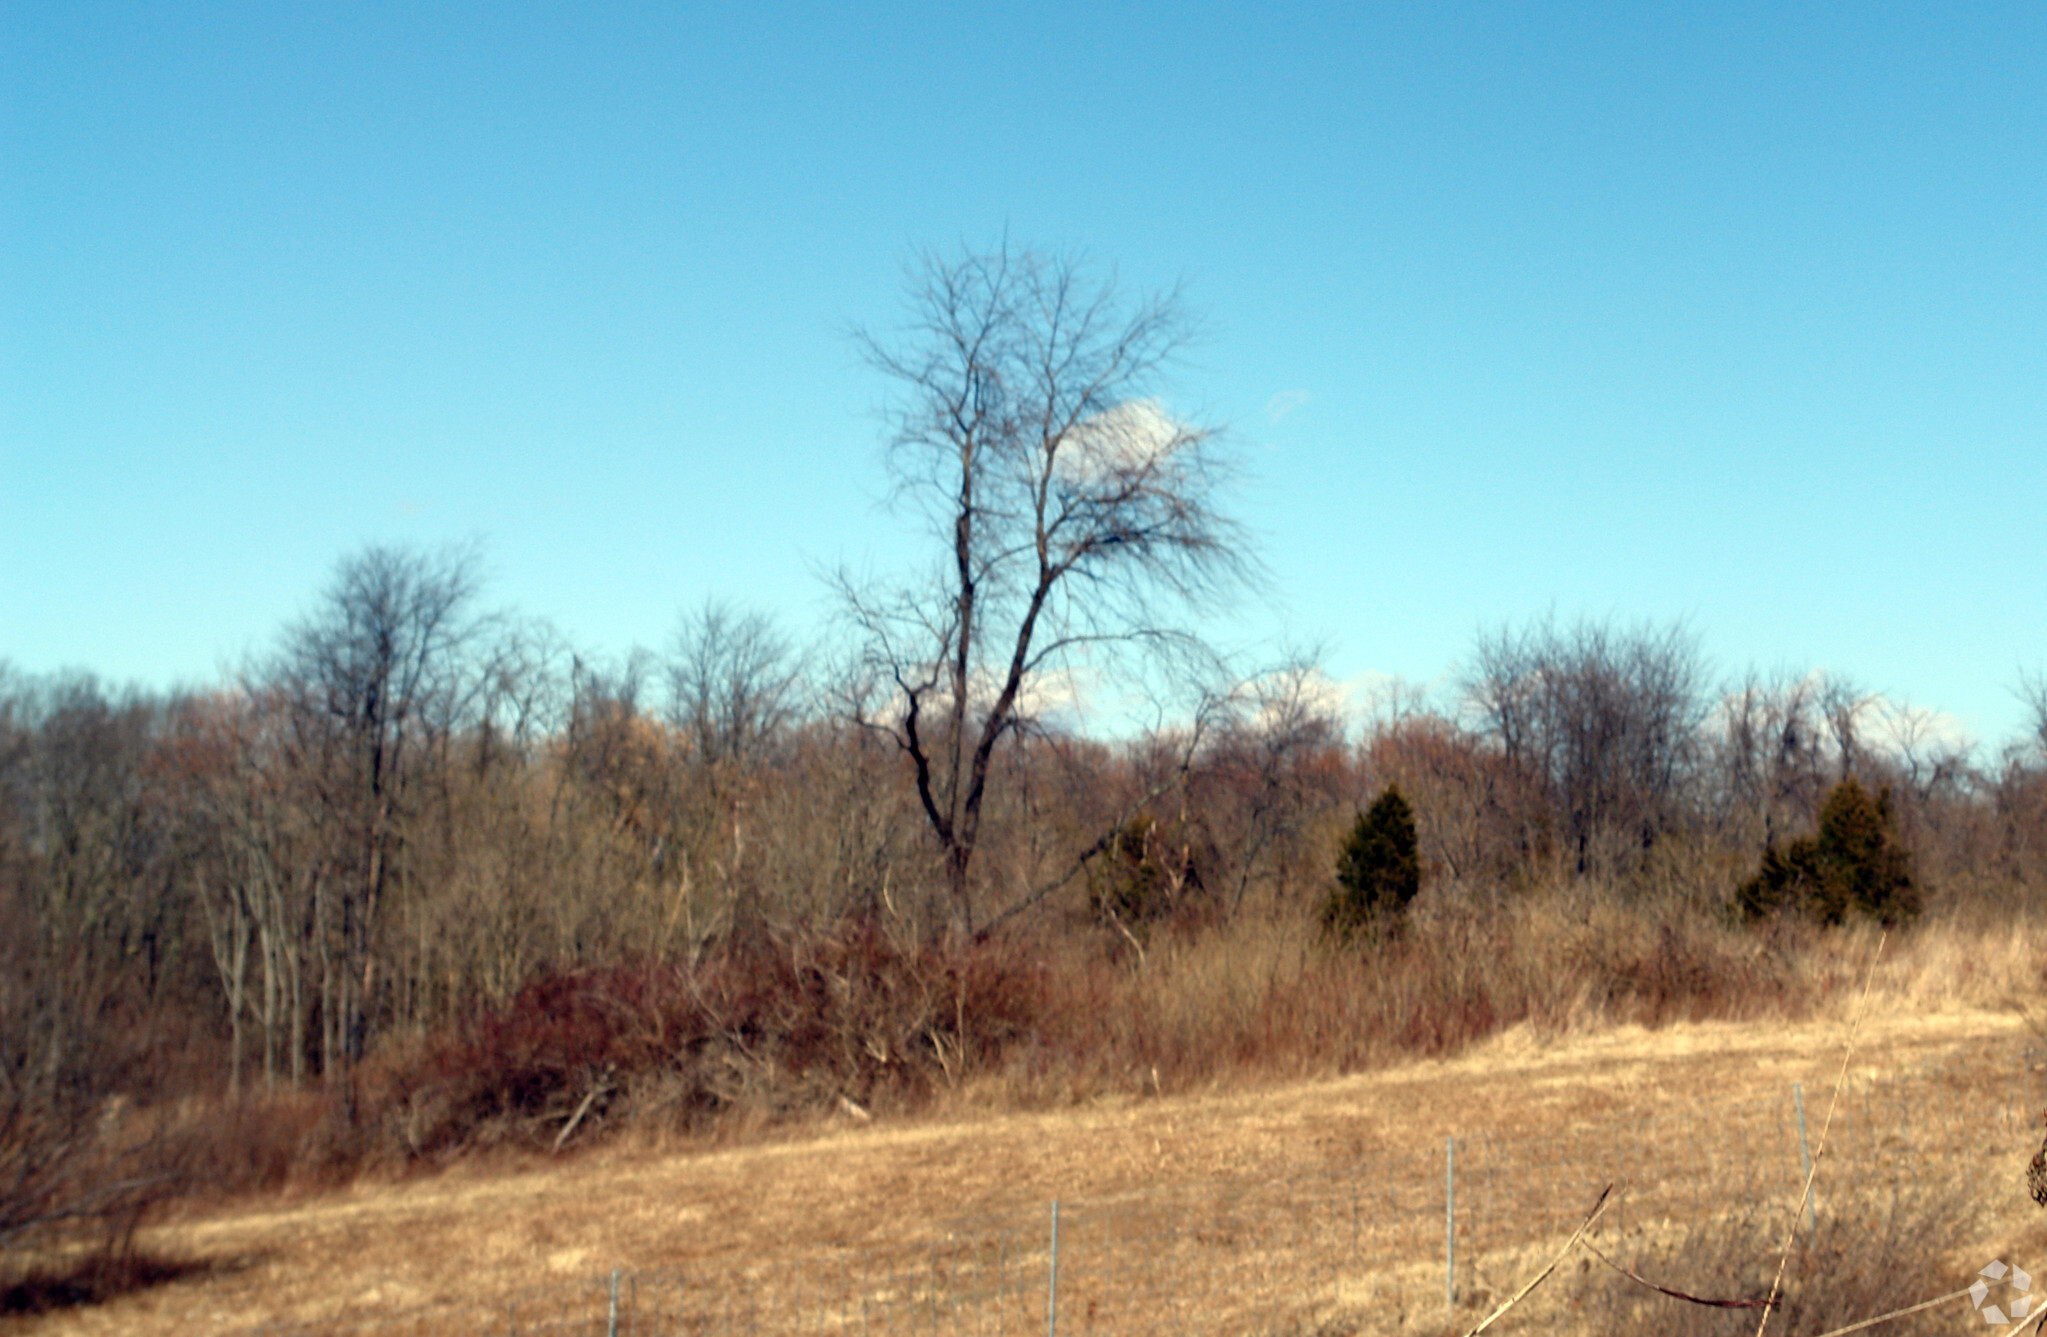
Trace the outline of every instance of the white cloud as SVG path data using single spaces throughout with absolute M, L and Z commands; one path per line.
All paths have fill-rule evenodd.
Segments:
M 1356 717 L 1365 725 L 1393 721 L 1412 715 L 1444 711 L 1443 693 L 1450 680 L 1447 673 L 1429 682 L 1419 682 L 1401 675 L 1369 670 L 1347 679 L 1346 685 Z
M 1264 409 L 1264 414 L 1268 424 L 1277 425 L 1293 412 L 1311 401 L 1312 396 L 1305 389 L 1290 389 L 1275 394 L 1268 401 Z
M 1975 749 L 1977 742 L 1957 717 L 1939 710 L 1913 706 L 1881 696 L 1871 696 L 1858 710 L 1856 720 L 1866 746 L 1899 757 L 1945 752 L 1969 753 Z
M 1153 400 L 1145 399 L 1124 402 L 1080 423 L 1063 439 L 1054 467 L 1058 478 L 1072 486 L 1085 487 L 1099 483 L 1106 476 L 1126 475 L 1144 469 L 1196 440 L 1196 433 Z
M 1351 708 L 1353 693 L 1349 684 L 1331 677 L 1318 666 L 1281 669 L 1243 683 L 1237 689 L 1237 699 L 1260 703 L 1260 715 L 1269 716 L 1286 709 L 1289 703 L 1295 703 L 1315 712 L 1347 718 Z
M 1071 719 L 1084 713 L 1098 691 L 1091 689 L 1092 674 L 1075 667 L 1046 667 L 1028 676 L 1021 686 L 1017 708 L 1022 715 L 1039 719 Z M 992 683 L 987 695 L 992 705 L 994 693 Z
M 1256 706 L 1254 718 L 1265 725 L 1280 722 L 1290 713 L 1320 714 L 1337 720 L 1347 733 L 1437 709 L 1444 682 L 1420 683 L 1392 674 L 1369 670 L 1343 679 L 1333 678 L 1318 667 L 1274 672 L 1240 688 L 1240 698 Z

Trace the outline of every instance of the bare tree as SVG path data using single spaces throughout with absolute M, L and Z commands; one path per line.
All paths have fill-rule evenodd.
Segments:
M 118 1146 L 100 1135 L 101 1113 L 111 1097 L 159 1092 L 167 1069 L 164 1019 L 196 981 L 179 968 L 178 927 L 184 913 L 174 816 L 160 788 L 171 706 L 135 691 L 110 692 L 86 674 L 26 683 L 0 665 L 0 1251 L 45 1229 L 138 1218 L 151 1187 L 168 1181 L 141 1168 L 154 1149 Z
M 1759 852 L 1777 844 L 1787 832 L 1811 823 L 1829 781 L 1828 728 L 1821 703 L 1827 680 L 1818 675 L 1764 677 L 1751 669 L 1724 692 L 1714 719 L 1717 726 L 1712 742 L 1714 795 L 1721 822 L 1730 836 Z
M 1847 677 L 1829 672 L 1819 678 L 1818 707 L 1832 738 L 1838 769 L 1837 780 L 1845 780 L 1864 769 L 1871 756 L 1864 740 L 1864 718 L 1876 698 Z
M 1584 621 L 1565 633 L 1547 620 L 1517 632 L 1506 627 L 1480 640 L 1475 671 L 1465 686 L 1469 707 L 1510 763 L 1539 778 L 1549 792 L 1549 819 L 1568 842 L 1576 871 L 1584 875 L 1615 859 L 1637 856 L 1679 824 L 1681 803 L 1698 754 L 1705 711 L 1702 668 L 1696 637 L 1682 626 L 1625 629 Z
M 188 702 L 183 712 L 187 800 L 184 816 L 195 838 L 189 869 L 230 1021 L 230 1091 L 239 1090 L 242 1080 L 245 1017 L 253 1016 L 261 1033 L 264 1084 L 274 1086 L 285 1063 L 295 1084 L 305 1072 L 306 984 L 312 914 L 330 867 L 319 851 L 326 816 L 311 800 L 317 781 L 295 767 L 289 704 L 275 688 L 225 693 Z
M 1411 799 L 1425 870 L 1472 883 L 1506 883 L 1515 864 L 1526 856 L 1526 832 L 1520 825 L 1532 803 L 1528 794 L 1539 786 L 1535 778 L 1486 741 L 1439 714 L 1417 709 L 1411 713 L 1383 716 L 1369 726 L 1358 750 L 1360 788 L 1353 795 L 1395 784 Z
M 797 723 L 803 682 L 802 665 L 787 641 L 763 614 L 739 611 L 715 600 L 681 619 L 666 667 L 670 723 L 688 735 L 697 761 L 702 766 L 751 766 L 763 761 L 769 748 Z
M 1238 913 L 1259 868 L 1271 865 L 1270 884 L 1283 886 L 1305 861 L 1303 846 L 1311 846 L 1317 862 L 1324 851 L 1309 837 L 1312 815 L 1338 806 L 1344 773 L 1344 729 L 1336 693 L 1320 665 L 1318 653 L 1299 653 L 1282 665 L 1243 684 L 1233 704 L 1238 708 L 1222 720 L 1190 780 L 1236 868 L 1227 908 Z
M 2021 669 L 2017 681 L 2012 690 L 2027 712 L 2027 725 L 2031 731 L 2030 744 L 2036 749 L 2042 761 L 2047 761 L 2047 669 L 2032 671 Z
M 863 641 L 867 668 L 886 690 L 883 708 L 862 722 L 893 737 L 913 768 L 918 801 L 938 844 L 956 929 L 975 931 L 970 875 L 996 747 L 1028 722 L 1059 674 L 1111 674 L 1134 650 L 1187 652 L 1202 646 L 1172 615 L 1238 582 L 1250 572 L 1243 532 L 1213 504 L 1223 473 L 1214 429 L 1177 418 L 1157 398 L 1164 376 L 1196 330 L 1176 291 L 1130 298 L 1079 260 L 1003 246 L 989 252 L 923 259 L 909 279 L 909 325 L 886 335 L 863 330 L 857 340 L 872 365 L 897 383 L 890 462 L 897 502 L 923 519 L 941 555 L 925 575 L 895 586 L 875 586 L 841 575 L 837 585 Z
M 315 612 L 287 632 L 274 675 L 288 702 L 297 761 L 313 779 L 333 837 L 324 857 L 334 876 L 317 880 L 316 936 L 322 947 L 323 1072 L 361 1058 L 378 981 L 377 933 L 419 775 L 453 734 L 480 679 L 468 661 L 480 624 L 473 610 L 479 585 L 474 553 L 458 549 L 429 554 L 373 546 L 342 562 Z
M 2026 732 L 2006 746 L 1996 783 L 1990 792 L 2002 838 L 2007 869 L 2017 881 L 2035 881 L 2040 875 L 2042 850 L 2047 850 L 2047 669 L 2021 670 L 2012 691 L 2027 712 Z

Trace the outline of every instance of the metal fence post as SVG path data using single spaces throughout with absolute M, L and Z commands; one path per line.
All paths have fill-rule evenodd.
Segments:
M 1446 1138 L 1445 1171 L 1446 1199 L 1446 1309 L 1454 1314 L 1455 1296 L 1455 1215 L 1454 1182 L 1454 1152 L 1455 1138 Z
M 614 1268 L 610 1274 L 608 1292 L 608 1308 L 606 1337 L 617 1337 L 618 1328 L 620 1270 Z
M 1048 1281 L 1048 1337 L 1056 1337 L 1059 1255 L 1059 1233 L 1060 1215 L 1059 1202 L 1056 1198 L 1051 1205 L 1051 1216 Z

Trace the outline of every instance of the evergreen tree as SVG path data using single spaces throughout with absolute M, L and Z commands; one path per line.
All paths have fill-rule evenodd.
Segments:
M 1773 845 L 1765 851 L 1759 872 L 1737 891 L 1737 906 L 1747 918 L 1755 919 L 1785 907 L 1794 907 L 1827 925 L 1840 924 L 1850 912 L 1865 915 L 1888 927 L 1916 918 L 1922 906 L 1911 872 L 1909 854 L 1897 832 L 1888 788 L 1873 796 L 1852 776 L 1834 787 L 1823 802 L 1816 834 L 1794 840 L 1781 851 Z
M 1389 786 L 1368 810 L 1359 815 L 1337 858 L 1336 882 L 1322 908 L 1324 931 L 1346 941 L 1371 928 L 1391 930 L 1419 891 L 1421 874 L 1417 836 L 1412 810 L 1396 786 Z

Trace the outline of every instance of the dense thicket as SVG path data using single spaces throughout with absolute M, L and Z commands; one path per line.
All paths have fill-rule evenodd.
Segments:
M 542 628 L 482 608 L 471 565 L 458 557 L 374 551 L 352 559 L 274 655 L 210 690 L 164 696 L 113 689 L 88 677 L 0 676 L 0 1200 L 0 1232 L 66 1207 L 65 1151 L 118 1107 L 247 1089 L 336 1091 L 344 1127 L 358 1097 L 402 1104 L 421 1147 L 442 1147 L 467 1120 L 531 1114 L 555 1130 L 626 1089 L 620 1057 L 663 1045 L 674 1108 L 693 1118 L 730 1102 L 757 1055 L 817 1078 L 818 1099 L 873 1098 L 954 1078 L 967 1058 L 1041 1022 L 1036 958 L 1119 960 L 1125 944 L 1187 927 L 1312 921 L 1329 897 L 1350 819 L 1367 800 L 1396 784 L 1412 819 L 1415 867 L 1468 935 L 1530 888 L 1596 880 L 1622 897 L 1670 892 L 1727 909 L 1764 858 L 1814 858 L 1816 895 L 1902 895 L 1889 850 L 1911 848 L 1913 891 L 1930 911 L 1955 890 L 2047 885 L 2047 728 L 1991 759 L 1941 743 L 1910 715 L 1879 721 L 1869 700 L 1834 679 L 1749 680 L 1713 689 L 1681 630 L 1540 627 L 1486 638 L 1463 698 L 1432 709 L 1408 702 L 1349 732 L 1304 669 L 1261 678 L 1181 729 L 1110 741 L 1075 736 L 1042 719 L 998 754 L 976 862 L 977 904 L 1015 908 L 977 948 L 953 939 L 952 889 L 899 747 L 854 723 L 848 687 L 754 618 L 713 606 L 686 619 L 670 647 L 601 667 Z M 1828 877 L 1824 858 L 1859 839 L 1889 890 Z M 496 1075 L 476 1055 L 529 1051 L 536 1069 Z M 602 1023 L 581 1050 L 562 1037 Z

